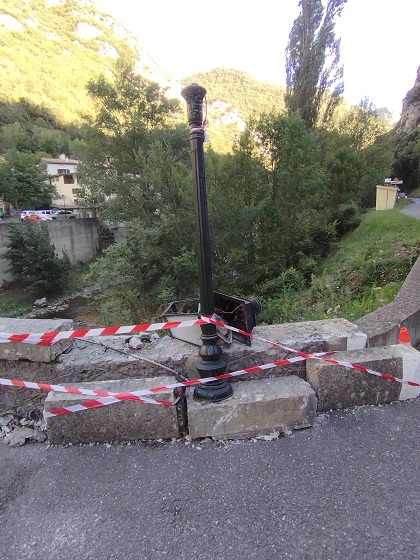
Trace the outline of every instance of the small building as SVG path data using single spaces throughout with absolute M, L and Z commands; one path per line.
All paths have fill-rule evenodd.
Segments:
M 60 209 L 77 210 L 78 206 L 75 201 L 80 190 L 81 186 L 77 179 L 77 166 L 81 161 L 67 158 L 63 153 L 57 158 L 42 158 L 41 162 L 45 164 L 51 185 L 55 188 L 56 193 L 53 197 L 52 203 L 53 207 Z

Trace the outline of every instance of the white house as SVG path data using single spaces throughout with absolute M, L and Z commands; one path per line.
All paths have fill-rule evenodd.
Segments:
M 77 170 L 77 166 L 81 161 L 67 158 L 63 153 L 57 158 L 42 158 L 41 162 L 45 164 L 47 172 L 49 176 L 49 180 L 54 187 L 56 192 L 56 196 L 53 195 L 52 205 L 57 208 L 62 209 L 76 209 L 77 205 L 75 199 L 81 187 L 77 180 L 76 174 Z

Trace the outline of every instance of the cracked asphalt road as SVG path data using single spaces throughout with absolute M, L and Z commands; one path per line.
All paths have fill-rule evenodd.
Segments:
M 10 448 L 0 442 L 0 557 L 9 560 L 138 559 L 151 560 L 174 557 L 187 560 L 226 560 L 261 559 L 328 560 L 393 559 L 416 560 L 420 557 L 419 418 L 420 404 L 418 400 L 379 407 L 365 407 L 349 411 L 336 411 L 319 417 L 317 426 L 273 441 L 248 441 L 219 445 L 213 442 L 202 444 L 160 443 L 119 446 L 48 447 L 43 444 L 28 444 L 21 448 Z

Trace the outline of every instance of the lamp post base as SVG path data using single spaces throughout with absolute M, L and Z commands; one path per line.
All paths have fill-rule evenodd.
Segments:
M 200 401 L 217 402 L 227 399 L 233 394 L 233 390 L 231 385 L 224 380 L 218 380 L 216 381 L 207 383 L 196 386 L 194 390 L 193 396 L 194 400 Z
M 226 373 L 227 366 L 226 362 L 222 359 L 222 351 L 218 343 L 218 336 L 214 325 L 206 325 L 201 328 L 210 334 L 202 334 L 201 338 L 203 343 L 200 349 L 200 355 L 202 362 L 196 366 L 201 378 L 215 377 Z M 234 393 L 232 387 L 226 380 L 222 379 L 198 385 L 194 388 L 193 398 L 198 401 L 203 401 L 218 402 L 228 398 Z

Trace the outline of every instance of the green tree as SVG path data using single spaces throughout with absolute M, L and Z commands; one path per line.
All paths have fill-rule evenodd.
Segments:
M 97 110 L 96 116 L 90 120 L 84 129 L 86 142 L 83 157 L 84 164 L 80 167 L 78 175 L 84 186 L 80 198 L 86 201 L 87 206 L 101 204 L 101 210 L 107 217 L 117 220 L 129 220 L 139 216 L 146 220 L 156 217 L 156 210 L 162 199 L 168 196 L 168 178 L 170 174 L 179 175 L 182 165 L 186 176 L 186 164 L 189 160 L 186 141 L 186 126 L 177 127 L 175 119 L 179 109 L 179 102 L 165 96 L 166 91 L 157 84 L 135 73 L 134 65 L 121 61 L 118 65 L 117 74 L 113 80 L 103 77 L 88 84 L 89 91 L 95 102 Z M 165 146 L 170 157 L 166 158 L 165 164 L 156 160 L 152 154 L 157 150 L 162 151 L 160 146 Z M 159 177 L 163 179 L 163 173 L 157 174 L 156 164 L 161 171 L 171 161 L 173 165 L 167 172 L 163 184 L 159 184 Z
M 94 102 L 97 112 L 90 122 L 90 133 L 107 153 L 105 155 L 110 159 L 118 158 L 118 169 L 122 172 L 126 170 L 131 173 L 143 163 L 137 159 L 142 149 L 142 145 L 147 142 L 148 134 L 157 128 L 168 125 L 173 118 L 177 116 L 180 107 L 178 100 L 166 98 L 167 88 L 161 88 L 158 83 L 149 80 L 136 73 L 134 63 L 122 60 L 118 60 L 115 75 L 113 80 L 102 76 L 97 80 L 90 81 L 87 86 L 88 91 Z
M 289 40 L 286 51 L 286 78 L 287 90 L 285 98 L 285 103 L 289 113 L 299 111 L 308 129 L 314 129 L 318 123 L 325 123 L 329 121 L 339 101 L 344 88 L 342 81 L 343 69 L 340 63 L 340 39 L 336 39 L 334 30 L 335 20 L 340 15 L 347 0 L 328 0 L 325 11 L 321 0 L 300 0 L 299 4 L 301 12 L 294 22 L 289 36 Z
M 331 205 L 336 207 L 342 204 L 349 204 L 354 201 L 358 203 L 359 193 L 359 182 L 362 176 L 363 162 L 363 158 L 347 145 L 343 145 L 332 151 L 327 154 L 324 161 L 324 166 L 329 176 L 329 187 L 330 201 Z
M 60 258 L 56 255 L 54 246 L 50 241 L 46 225 L 41 223 L 12 225 L 10 229 L 9 240 L 5 254 L 5 258 L 10 261 L 10 270 L 12 274 L 22 280 L 27 288 L 40 295 L 55 295 L 63 292 L 68 282 L 68 272 L 70 265 L 68 258 Z
M 68 125 L 64 126 L 60 125 L 49 111 L 32 103 L 25 99 L 21 99 L 17 102 L 0 102 L 0 154 L 13 149 L 20 152 L 40 154 L 55 157 L 62 153 L 69 153 L 70 142 L 76 143 L 76 139 L 80 139 L 80 129 L 76 126 Z
M 238 141 L 233 154 L 221 157 L 211 152 L 207 160 L 207 179 L 211 217 L 215 284 L 218 289 L 248 294 L 255 293 L 256 288 L 279 277 L 287 268 L 296 267 L 304 272 L 297 272 L 308 279 L 322 257 L 328 252 L 335 237 L 334 224 L 329 222 L 325 207 L 327 200 L 327 177 L 322 168 L 315 135 L 308 132 L 301 117 L 296 114 L 290 116 L 269 114 L 250 122 Z
M 32 140 L 37 152 L 44 152 L 50 156 L 55 157 L 61 153 L 69 153 L 69 138 L 66 134 L 59 130 L 50 129 L 43 126 L 34 125 L 32 129 Z
M 233 155 L 222 156 L 211 151 L 207 152 L 206 161 L 207 191 L 208 191 L 215 287 L 222 291 L 248 294 L 252 293 L 259 277 L 260 271 L 259 254 L 260 250 L 259 239 L 259 226 L 264 206 L 266 171 L 254 154 L 254 143 L 250 129 L 246 129 L 234 148 Z
M 420 187 L 420 137 L 416 142 L 414 146 L 413 153 L 414 158 L 417 159 L 417 187 Z
M 108 323 L 112 323 L 119 317 L 131 322 L 143 321 L 155 314 L 157 308 L 172 300 L 196 295 L 198 290 L 198 280 L 194 242 L 194 225 L 191 219 L 184 222 L 166 213 L 152 226 L 148 226 L 140 219 L 135 219 L 127 224 L 127 239 L 106 249 L 102 257 L 91 266 L 91 277 L 102 286 L 98 301 L 104 320 Z M 187 208 L 185 213 L 191 217 Z
M 265 277 L 276 276 L 281 267 L 296 266 L 301 259 L 301 255 L 312 249 L 318 254 L 323 252 L 323 246 L 312 242 L 314 234 L 312 222 L 316 219 L 315 224 L 322 226 L 321 216 L 327 200 L 326 176 L 321 166 L 320 155 L 315 136 L 306 130 L 304 120 L 297 114 L 289 116 L 264 115 L 256 124 L 254 131 L 258 156 L 268 173 L 266 186 L 265 203 L 260 227 L 261 235 L 261 249 L 264 259 Z
M 19 213 L 24 207 L 31 208 L 37 208 L 50 205 L 54 188 L 46 181 L 47 176 L 44 172 L 39 162 L 37 155 L 28 153 L 21 153 L 15 150 L 10 150 L 5 155 L 0 162 L 0 194 L 6 203 L 14 207 Z
M 340 133 L 347 141 L 348 145 L 358 153 L 374 144 L 379 137 L 389 131 L 389 126 L 378 119 L 376 109 L 372 102 L 367 97 L 357 105 L 352 106 L 350 110 L 345 113 L 338 125 L 338 129 Z
M 78 177 L 82 182 L 80 199 L 84 206 L 98 208 L 102 217 L 126 222 L 128 231 L 127 240 L 118 246 L 109 248 L 93 268 L 93 273 L 103 287 L 105 298 L 101 303 L 106 315 L 112 316 L 112 308 L 123 309 L 127 317 L 139 319 L 154 306 L 170 299 L 182 297 L 196 292 L 194 222 L 192 210 L 191 175 L 187 125 L 179 125 L 176 118 L 179 108 L 178 101 L 168 99 L 160 86 L 136 74 L 133 65 L 121 62 L 114 80 L 102 78 L 88 85 L 96 104 L 97 114 L 86 126 L 86 150 L 83 163 L 78 169 Z M 118 277 L 118 267 L 125 268 L 124 287 Z
M 26 151 L 31 151 L 33 147 L 33 144 L 27 130 L 18 122 L 10 124 L 6 124 L 0 128 L 0 148 L 2 153 L 9 150 Z
M 329 177 L 329 201 L 333 211 L 333 215 L 339 217 L 335 209 L 341 205 L 351 205 L 346 211 L 355 203 L 360 209 L 369 208 L 374 204 L 376 193 L 376 185 L 381 184 L 386 176 L 390 175 L 392 162 L 392 149 L 387 125 L 377 119 L 375 108 L 369 99 L 365 99 L 342 114 L 334 130 L 316 130 L 317 138 L 321 147 L 322 163 Z

